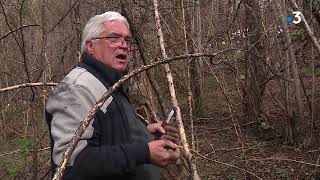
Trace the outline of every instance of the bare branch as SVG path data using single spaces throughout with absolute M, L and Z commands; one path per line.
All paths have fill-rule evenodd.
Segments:
M 314 45 L 320 53 L 320 45 L 314 33 L 311 29 L 311 28 L 305 18 L 302 12 L 302 10 L 300 15 L 304 25 L 308 33 L 308 34 L 312 41 Z M 293 7 L 294 8 L 297 10 L 299 10 L 299 8 L 297 4 L 293 0 L 289 0 L 289 1 Z
M 269 158 L 257 158 L 247 159 L 244 161 L 282 161 L 293 162 L 301 164 L 309 165 L 311 166 L 320 167 L 320 164 L 316 164 L 303 161 L 291 159 L 278 157 L 271 157 Z
M 0 89 L 0 93 L 6 92 L 7 91 L 14 90 L 20 88 L 32 87 L 39 86 L 55 86 L 58 84 L 56 83 L 43 83 L 37 82 L 39 83 L 28 83 L 17 85 L 12 86 Z
M 15 29 L 8 32 L 4 35 L 1 37 L 0 36 L 0 40 L 4 39 L 5 38 L 11 34 L 17 31 L 18 31 L 23 28 L 30 27 L 35 27 L 36 25 L 36 27 L 40 25 L 37 24 L 33 24 L 29 25 L 23 25 Z
M 76 131 L 74 136 L 72 138 L 66 150 L 64 151 L 62 159 L 59 164 L 55 175 L 54 176 L 53 180 L 61 180 L 64 172 L 71 156 L 76 146 L 85 130 L 89 124 L 92 120 L 94 116 L 97 111 L 111 95 L 114 91 L 115 91 L 126 81 L 132 77 L 142 72 L 157 66 L 161 64 L 169 63 L 170 62 L 189 58 L 194 57 L 214 57 L 222 53 L 224 53 L 231 50 L 232 49 L 228 49 L 228 50 L 219 51 L 219 52 L 212 54 L 199 53 L 195 54 L 190 54 L 178 56 L 170 58 L 163 59 L 159 61 L 152 63 L 153 64 L 143 66 L 137 69 L 132 71 L 128 74 L 126 75 L 122 78 L 116 83 L 106 92 L 103 95 L 92 108 L 85 118 L 80 124 L 80 125 Z
M 261 180 L 263 179 L 261 178 L 255 174 L 249 171 L 234 165 L 223 162 L 209 158 L 206 156 L 199 153 L 199 152 L 192 149 L 189 150 L 191 151 L 197 155 L 207 160 L 211 161 L 215 163 L 221 164 L 229 167 L 235 168 L 237 169 L 245 172 L 252 175 L 257 178 Z M 180 145 L 179 148 L 182 148 Z
M 45 32 L 48 33 L 49 33 L 55 29 L 67 16 L 80 2 L 82 0 L 77 0 L 77 1 L 73 3 L 71 7 L 60 19 L 52 28 Z
M 29 149 L 18 149 L 13 151 L 7 152 L 0 154 L 0 158 L 2 156 L 5 156 L 21 152 L 24 152 L 28 150 Z M 38 149 L 37 152 L 39 152 L 49 150 L 50 150 L 50 147 L 44 147 L 46 148 Z M 31 149 L 30 152 L 34 152 L 35 151 Z
M 197 171 L 195 163 L 191 160 L 192 158 L 192 154 L 190 153 L 189 146 L 186 136 L 184 126 L 180 109 L 179 104 L 177 100 L 175 87 L 174 86 L 173 77 L 170 68 L 169 64 L 165 64 L 164 67 L 168 83 L 171 100 L 173 107 L 175 107 L 176 111 L 176 118 L 178 123 L 181 142 L 184 148 L 183 149 L 187 157 L 187 160 L 190 167 L 192 179 L 195 180 L 200 180 L 200 177 Z M 155 21 L 157 30 L 157 35 L 160 47 L 160 50 L 163 58 L 166 59 L 167 57 L 165 46 L 163 33 L 161 28 L 160 17 L 158 9 L 158 0 L 153 0 L 154 8 Z
M 23 56 L 24 67 L 29 83 L 31 82 L 31 72 L 29 72 L 28 66 L 27 53 L 26 49 L 24 33 L 23 34 L 23 29 L 20 29 L 21 43 L 22 44 L 21 47 L 22 56 Z M 22 14 L 23 8 L 25 1 L 26 0 L 22 0 L 20 7 L 19 18 L 19 19 L 20 26 L 23 26 L 22 22 L 23 20 Z M 33 101 L 35 97 L 35 93 L 33 89 L 33 87 L 30 88 L 32 95 L 31 101 Z

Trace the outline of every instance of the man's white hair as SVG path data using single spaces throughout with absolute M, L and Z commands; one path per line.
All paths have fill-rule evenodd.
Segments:
M 116 20 L 119 20 L 123 22 L 128 28 L 129 30 L 129 25 L 126 18 L 119 13 L 117 12 L 111 11 L 109 11 L 99 15 L 96 15 L 89 20 L 86 24 L 83 30 L 82 35 L 81 50 L 81 54 L 86 51 L 85 43 L 89 40 L 96 37 L 102 32 L 105 30 L 104 27 L 104 23 Z

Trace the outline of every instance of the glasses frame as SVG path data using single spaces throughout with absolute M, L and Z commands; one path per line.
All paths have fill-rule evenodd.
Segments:
M 107 39 L 110 43 L 112 46 L 117 47 L 123 46 L 124 42 L 126 42 L 128 47 L 130 47 L 132 42 L 132 38 L 130 37 L 126 37 L 114 35 L 106 35 L 108 36 L 97 37 L 90 39 L 92 40 L 103 39 Z

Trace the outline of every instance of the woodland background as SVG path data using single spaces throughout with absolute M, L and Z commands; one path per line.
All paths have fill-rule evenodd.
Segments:
M 176 61 L 170 64 L 177 99 L 180 107 L 193 162 L 196 166 L 201 179 L 320 179 L 320 137 L 319 133 L 320 123 L 320 96 L 319 85 L 320 67 L 319 58 L 320 47 L 316 46 L 320 37 L 320 0 L 313 0 L 160 0 L 158 6 L 167 58 L 190 54 L 198 54 L 199 56 Z M 101 0 L 54 0 L 0 0 L 0 179 L 50 179 L 49 137 L 44 115 L 44 105 L 54 86 L 63 76 L 70 71 L 79 60 L 79 52 L 82 28 L 87 20 L 94 15 L 110 10 L 119 11 L 128 18 L 134 40 L 132 46 L 130 70 L 163 59 L 163 52 L 160 48 L 154 12 L 155 7 L 152 0 L 105 1 Z M 159 121 L 165 117 L 172 106 L 164 65 L 160 65 L 136 76 L 130 80 L 130 97 L 140 115 L 147 121 Z M 187 158 L 181 158 L 180 162 L 162 171 L 163 179 L 188 179 L 190 172 Z M 302 12 L 306 20 L 296 25 L 287 22 L 287 16 L 293 16 L 293 10 Z M 4 88 L 17 85 L 36 82 L 45 83 L 44 85 L 5 90 Z M 199 53 L 214 55 L 210 57 L 199 55 Z M 306 23 L 314 34 L 306 29 Z M 299 9 L 294 8 L 295 1 Z

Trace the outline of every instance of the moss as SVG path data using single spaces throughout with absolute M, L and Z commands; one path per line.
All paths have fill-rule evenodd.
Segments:
M 308 65 L 304 65 L 300 66 L 299 70 L 300 69 L 301 78 L 302 77 L 311 77 L 312 75 L 312 68 Z M 318 77 L 320 76 L 320 68 L 315 68 L 315 76 Z

